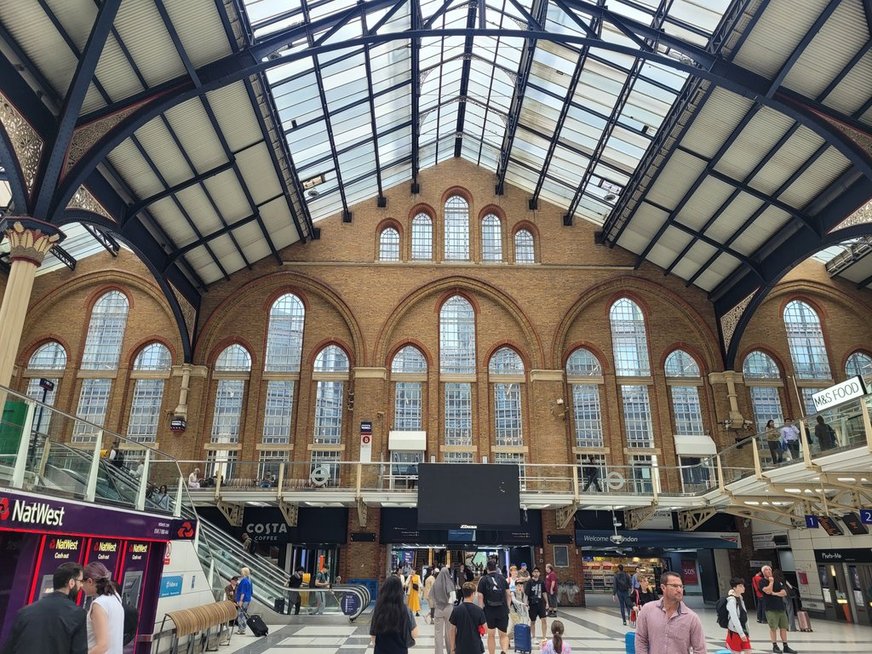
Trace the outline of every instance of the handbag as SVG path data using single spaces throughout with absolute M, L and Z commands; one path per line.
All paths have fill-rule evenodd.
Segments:
M 637 615 L 635 607 L 633 608 L 632 608 L 630 612 L 629 621 L 633 623 L 636 622 Z

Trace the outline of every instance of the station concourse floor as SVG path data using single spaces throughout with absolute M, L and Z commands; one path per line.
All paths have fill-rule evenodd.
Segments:
M 264 638 L 256 638 L 249 631 L 245 636 L 234 635 L 230 645 L 219 647 L 219 654 L 373 654 L 369 642 L 369 611 L 352 623 L 340 616 L 300 616 L 288 624 L 270 625 L 270 635 Z M 565 625 L 565 640 L 576 654 L 624 654 L 624 635 L 629 628 L 622 625 L 618 606 L 611 603 L 611 597 L 589 596 L 588 607 L 559 609 L 558 617 Z M 801 654 L 872 654 L 872 627 L 839 623 L 819 619 L 812 622 L 813 633 L 789 632 L 789 645 Z M 725 631 L 717 626 L 714 608 L 702 609 L 701 599 L 690 597 L 687 604 L 699 614 L 706 633 L 709 654 L 724 648 Z M 419 638 L 409 654 L 434 652 L 434 627 L 423 622 L 424 611 L 418 620 Z M 768 637 L 768 626 L 756 623 L 752 614 L 749 629 L 754 653 L 772 652 Z M 538 651 L 539 632 L 533 652 Z

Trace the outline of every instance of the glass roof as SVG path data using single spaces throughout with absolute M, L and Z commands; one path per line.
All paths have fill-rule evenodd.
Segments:
M 340 212 L 395 185 L 412 180 L 414 166 L 423 169 L 457 155 L 504 176 L 505 181 L 594 222 L 601 224 L 618 198 L 687 79 L 682 72 L 623 53 L 557 42 L 565 36 L 582 37 L 597 33 L 603 41 L 638 50 L 639 45 L 608 20 L 596 19 L 601 10 L 596 4 L 574 0 L 549 2 L 541 27 L 557 39 L 532 41 L 524 34 L 541 4 L 532 0 L 422 0 L 370 9 L 352 0 L 244 0 L 245 10 L 256 41 L 308 24 L 307 34 L 269 56 L 288 59 L 266 73 L 297 174 L 306 187 L 310 212 L 314 220 Z M 694 44 L 705 47 L 728 5 L 728 0 L 671 1 L 625 0 L 608 2 L 608 12 L 649 25 Z M 419 4 L 424 36 L 413 41 L 405 35 L 412 27 L 411 8 Z M 317 20 L 346 13 L 351 17 L 338 25 L 318 26 Z M 444 30 L 465 30 L 469 26 L 493 31 L 470 38 Z M 412 74 L 418 75 L 420 93 L 416 98 Z M 366 33 L 376 40 L 364 46 L 359 40 Z M 502 150 L 508 154 L 504 170 L 499 170 Z M 679 56 L 658 45 L 661 55 Z M 323 45 L 327 49 L 312 55 L 312 48 Z M 417 47 L 417 72 L 411 69 Z M 418 125 L 412 124 L 417 102 Z

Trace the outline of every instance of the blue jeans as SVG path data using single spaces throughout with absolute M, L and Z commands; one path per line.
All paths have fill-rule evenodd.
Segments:
M 632 601 L 629 592 L 624 592 L 618 591 L 616 595 L 618 599 L 620 606 L 622 621 L 626 622 L 629 618 L 632 607 Z
M 245 632 L 247 624 L 247 610 L 249 606 L 250 602 L 244 600 L 239 607 L 238 611 L 237 624 L 238 630 L 241 632 Z

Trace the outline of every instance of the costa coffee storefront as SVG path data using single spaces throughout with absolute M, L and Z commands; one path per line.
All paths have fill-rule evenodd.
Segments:
M 88 563 L 98 561 L 104 564 L 120 587 L 125 601 L 139 609 L 138 637 L 134 651 L 138 653 L 148 652 L 153 631 L 166 545 L 169 540 L 190 540 L 197 524 L 191 521 L 30 494 L 0 490 L 0 621 L 0 643 L 7 641 L 17 610 L 52 590 L 52 575 L 59 565 L 66 562 Z

